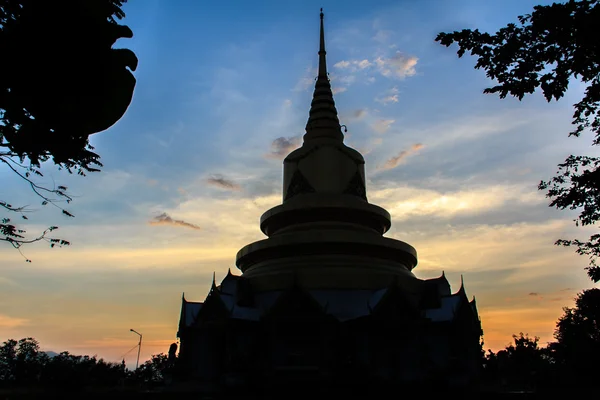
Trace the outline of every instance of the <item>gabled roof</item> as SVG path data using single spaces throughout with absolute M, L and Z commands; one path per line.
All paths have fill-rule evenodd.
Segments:
M 282 292 L 277 298 L 275 302 L 264 315 L 266 317 L 284 316 L 293 315 L 294 313 L 306 316 L 315 315 L 326 315 L 326 310 L 310 293 L 299 286 L 295 278 L 292 285 L 288 290 Z
M 420 313 L 418 307 L 398 285 L 398 280 L 396 276 L 383 294 L 377 304 L 370 304 L 370 308 L 371 314 L 375 315 L 380 314 L 395 318 L 418 317 Z
M 425 317 L 430 319 L 435 322 L 448 322 L 454 320 L 457 311 L 462 300 L 462 297 L 456 294 L 452 295 L 443 297 L 441 299 L 441 305 L 439 308 L 427 309 L 425 311 Z
M 179 325 L 180 328 L 187 327 L 191 326 L 195 321 L 198 314 L 203 305 L 203 302 L 189 302 L 182 296 L 182 305 L 180 318 Z
M 237 284 L 241 277 L 241 276 L 232 274 L 230 268 L 227 274 L 218 287 L 221 293 L 230 295 L 235 296 L 237 291 Z
M 224 317 L 230 314 L 230 308 L 228 308 L 220 292 L 213 281 L 213 284 L 210 291 L 201 308 L 198 313 L 194 322 L 198 322 L 208 320 L 215 318 Z
M 443 270 L 442 275 L 436 278 L 426 280 L 423 282 L 427 285 L 435 286 L 439 296 L 447 296 L 451 294 L 451 288 Z
M 435 322 L 444 322 L 453 321 L 457 315 L 463 308 L 463 306 L 468 305 L 469 311 L 470 309 L 478 320 L 478 316 L 474 299 L 470 302 L 467 297 L 463 277 L 461 274 L 461 285 L 457 292 L 448 296 L 442 296 L 440 307 L 434 308 L 426 309 L 425 316 Z M 441 277 L 435 279 L 439 280 Z

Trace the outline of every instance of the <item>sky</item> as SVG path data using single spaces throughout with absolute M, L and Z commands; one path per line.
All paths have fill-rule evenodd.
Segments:
M 456 291 L 463 275 L 468 296 L 476 296 L 484 333 L 485 347 L 497 350 L 511 342 L 511 335 L 522 331 L 549 343 L 563 306 L 571 306 L 577 291 L 594 286 L 585 274 L 586 258 L 552 244 L 559 238 L 586 238 L 590 231 L 573 225 L 574 213 L 552 209 L 536 184 L 555 175 L 557 165 L 570 154 L 593 154 L 591 134 L 570 138 L 572 106 L 582 95 L 584 87 L 575 81 L 562 101 L 548 104 L 538 93 L 520 101 L 481 93 L 492 84 L 469 55 L 459 59 L 454 48 L 447 49 L 434 41 L 436 33 L 471 28 L 492 32 L 544 2 L 527 0 L 492 0 L 254 1 L 131 0 L 125 6 L 125 23 L 134 31 L 133 39 L 121 39 L 115 47 L 131 48 L 139 57 L 134 98 L 125 116 L 111 128 L 90 137 L 105 166 L 101 172 L 78 178 L 47 164 L 38 184 L 67 185 L 75 200 L 66 207 L 76 218 L 63 217 L 55 207 L 43 206 L 24 182 L 5 169 L 0 171 L 1 199 L 33 209 L 24 227 L 32 236 L 51 224 L 61 227 L 55 234 L 73 245 L 53 250 L 44 242 L 23 247 L 24 256 L 7 245 L 0 247 L 0 341 L 34 336 L 45 350 L 87 354 L 135 365 L 137 337 L 130 328 L 144 334 L 141 361 L 168 349 L 175 340 L 183 291 L 189 301 L 202 301 L 210 288 L 213 272 L 220 281 L 230 268 L 236 274 L 235 255 L 242 246 L 265 237 L 257 226 L 261 213 L 282 202 L 282 159 L 300 144 L 309 110 L 318 59 L 319 8 L 324 7 L 328 65 L 341 122 L 347 126 L 346 143 L 366 156 L 368 201 L 386 208 L 392 215 L 392 229 L 385 235 L 408 242 L 418 250 L 419 262 L 413 272 L 421 279 L 445 274 Z

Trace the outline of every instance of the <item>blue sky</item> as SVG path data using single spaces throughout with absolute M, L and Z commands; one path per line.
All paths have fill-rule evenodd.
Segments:
M 300 143 L 308 113 L 317 64 L 319 8 L 324 7 L 329 70 L 341 123 L 347 125 L 346 143 L 362 152 L 366 157 L 369 200 L 390 210 L 394 226 L 388 235 L 412 243 L 421 257 L 415 273 L 422 278 L 437 276 L 444 270 L 456 290 L 463 273 L 468 294 L 477 296 L 487 345 L 497 349 L 510 341 L 510 334 L 524 331 L 551 341 L 555 320 L 579 289 L 591 286 L 583 270 L 586 260 L 551 244 L 560 237 L 584 237 L 589 231 L 574 228 L 571 214 L 550 209 L 536 183 L 553 175 L 557 164 L 570 154 L 590 154 L 591 135 L 568 139 L 573 105 L 583 93 L 577 82 L 561 102 L 548 104 L 539 94 L 520 101 L 481 94 L 490 83 L 471 57 L 457 58 L 455 48 L 446 49 L 433 41 L 438 32 L 469 28 L 493 31 L 532 9 L 540 1 L 306 1 L 214 2 L 148 0 L 127 2 L 125 23 L 135 35 L 116 44 L 134 50 L 140 61 L 136 72 L 137 86 L 129 111 L 115 126 L 91 138 L 106 167 L 85 178 L 71 176 L 48 165 L 42 184 L 66 184 L 76 199 L 68 208 L 77 218 L 66 219 L 55 209 L 41 206 L 24 183 L 5 170 L 0 171 L 4 191 L 1 199 L 35 208 L 26 227 L 32 234 L 51 224 L 60 226 L 59 234 L 73 243 L 69 248 L 51 249 L 40 243 L 23 249 L 33 263 L 27 265 L 20 254 L 7 246 L 0 247 L 0 340 L 34 335 L 48 350 L 95 354 L 116 361 L 137 342 L 129 327 L 144 333 L 143 357 L 166 350 L 176 334 L 181 292 L 190 300 L 202 300 L 210 285 L 213 270 L 221 277 L 234 265 L 236 251 L 249 242 L 262 238 L 258 225 L 259 215 L 281 201 L 282 157 Z

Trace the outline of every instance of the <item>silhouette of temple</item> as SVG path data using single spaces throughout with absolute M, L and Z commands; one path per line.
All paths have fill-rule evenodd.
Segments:
M 365 160 L 359 152 L 345 145 L 327 72 L 323 20 L 321 11 L 318 75 L 302 145 L 284 159 L 283 203 L 265 212 L 260 219 L 260 229 L 269 238 L 246 245 L 237 253 L 236 264 L 242 275 L 227 274 L 218 286 L 215 277 L 205 302 L 189 302 L 183 296 L 178 334 L 180 340 L 179 367 L 197 381 L 222 381 L 232 376 L 266 382 L 286 382 L 290 380 L 330 382 L 360 378 L 361 381 L 399 383 L 434 382 L 464 385 L 477 375 L 481 353 L 480 339 L 481 327 L 474 298 L 469 302 L 463 284 L 454 295 L 445 276 L 428 280 L 419 279 L 411 272 L 417 264 L 417 251 L 407 243 L 382 236 L 391 226 L 390 214 L 384 209 L 368 202 L 365 184 Z

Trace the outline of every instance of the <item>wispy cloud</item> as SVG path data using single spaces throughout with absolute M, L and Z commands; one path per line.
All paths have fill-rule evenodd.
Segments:
M 392 31 L 388 30 L 378 30 L 372 38 L 372 40 L 373 40 L 380 43 L 385 43 L 389 41 Z
M 529 185 L 517 185 L 495 184 L 476 187 L 468 187 L 463 189 L 447 190 L 420 189 L 409 186 L 401 186 L 371 191 L 369 197 L 371 201 L 387 209 L 396 221 L 418 218 L 430 218 L 434 216 L 442 218 L 455 218 L 459 215 L 480 215 L 507 207 L 506 212 L 510 213 L 514 207 L 537 206 L 543 204 L 544 198 L 538 194 L 536 190 Z
M 390 103 L 396 103 L 399 101 L 398 96 L 399 95 L 387 95 L 387 96 L 376 98 L 375 101 L 379 102 L 385 105 L 389 104 Z
M 206 179 L 206 183 L 210 185 L 215 186 L 222 189 L 237 191 L 241 190 L 241 186 L 233 181 L 228 179 L 221 175 L 214 175 Z
M 379 97 L 375 98 L 375 102 L 376 101 L 385 105 L 389 104 L 390 103 L 397 103 L 399 100 L 398 95 L 399 91 L 397 87 L 394 87 L 389 90 Z
M 334 63 L 334 68 L 342 69 L 346 69 L 352 71 L 362 70 L 370 67 L 374 64 L 366 58 L 362 60 L 353 60 L 349 61 L 347 60 L 343 60 L 335 64 Z
M 149 225 L 167 225 L 184 227 L 198 230 L 202 229 L 199 226 L 182 220 L 178 220 L 174 219 L 165 212 L 164 212 L 149 221 Z
M 302 77 L 298 81 L 295 86 L 292 90 L 294 91 L 301 92 L 306 91 L 315 84 L 315 80 L 317 75 L 317 68 L 309 67 L 306 68 Z
M 271 144 L 271 151 L 265 155 L 267 158 L 282 159 L 289 153 L 293 150 L 299 147 L 301 143 L 301 136 L 294 136 L 292 137 L 280 137 L 275 139 Z
M 380 119 L 376 121 L 371 125 L 371 126 L 374 131 L 380 134 L 382 134 L 386 132 L 391 126 L 395 121 L 394 119 Z
M 370 61 L 368 59 L 356 60 L 344 60 L 334 64 L 334 68 L 345 71 L 354 72 L 375 68 L 379 73 L 385 77 L 402 79 L 416 74 L 416 66 L 419 59 L 415 56 L 405 54 L 399 51 L 398 51 L 390 57 L 378 57 Z
M 411 146 L 408 150 L 404 150 L 395 156 L 387 160 L 382 166 L 378 167 L 378 170 L 387 170 L 395 168 L 402 163 L 405 162 L 406 158 L 416 153 L 425 146 L 420 143 L 416 143 Z
M 358 109 L 352 112 L 352 118 L 358 119 L 359 120 L 363 118 L 367 115 L 367 110 L 365 109 Z
M 347 91 L 347 87 L 334 87 L 333 89 L 332 87 L 332 92 L 334 95 L 339 93 L 343 93 L 343 92 Z
M 416 74 L 416 70 L 415 68 L 418 61 L 417 57 L 405 54 L 399 51 L 397 51 L 392 57 L 386 58 L 378 57 L 374 62 L 382 75 L 386 77 L 394 77 L 402 79 Z
M 10 329 L 12 328 L 16 328 L 24 325 L 27 324 L 28 320 L 26 319 L 21 318 L 11 317 L 7 315 L 0 314 L 0 328 Z
M 314 83 L 314 79 L 309 77 L 302 77 L 297 83 L 293 90 L 296 91 L 305 91 L 309 89 Z

